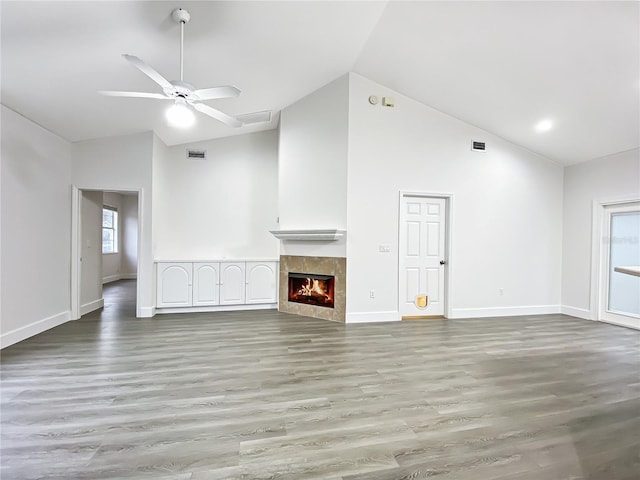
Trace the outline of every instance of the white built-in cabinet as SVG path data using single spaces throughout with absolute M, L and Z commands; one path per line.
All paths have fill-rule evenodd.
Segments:
M 220 263 L 193 263 L 193 297 L 192 306 L 201 306 L 218 305 L 220 296 L 219 289 Z
M 244 304 L 246 296 L 245 287 L 245 263 L 220 263 L 220 305 L 231 305 Z
M 186 307 L 192 305 L 192 284 L 193 274 L 192 263 L 159 263 L 157 270 L 158 285 L 157 294 L 157 305 L 164 307 Z
M 241 261 L 239 262 L 157 262 L 157 308 L 203 307 L 273 304 L 277 303 L 278 261 Z
M 278 277 L 277 262 L 246 262 L 246 303 L 250 304 L 273 303 L 277 303 L 277 279 Z

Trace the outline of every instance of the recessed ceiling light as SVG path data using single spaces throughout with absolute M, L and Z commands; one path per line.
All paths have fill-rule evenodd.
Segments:
M 535 127 L 536 131 L 542 132 L 550 130 L 553 126 L 553 122 L 549 119 L 547 119 L 540 121 Z

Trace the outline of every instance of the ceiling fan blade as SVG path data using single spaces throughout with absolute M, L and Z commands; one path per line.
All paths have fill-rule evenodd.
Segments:
M 196 110 L 235 128 L 242 126 L 242 122 L 229 115 L 215 109 L 205 104 L 199 103 L 194 103 L 193 106 Z
M 174 86 L 154 69 L 139 58 L 133 55 L 123 54 L 123 57 L 131 63 L 143 73 L 153 80 L 165 90 L 173 90 Z
M 209 88 L 196 90 L 193 92 L 199 99 L 204 100 L 223 98 L 239 97 L 241 91 L 237 87 L 233 86 L 220 86 Z
M 106 96 L 121 97 L 151 98 L 155 99 L 172 100 L 174 99 L 172 97 L 168 97 L 162 94 L 141 92 L 116 91 L 99 91 L 98 93 Z
M 257 112 L 239 115 L 235 117 L 237 120 L 241 121 L 243 125 L 249 125 L 261 123 L 266 123 L 271 121 L 272 115 L 272 111 L 263 111 L 261 112 Z

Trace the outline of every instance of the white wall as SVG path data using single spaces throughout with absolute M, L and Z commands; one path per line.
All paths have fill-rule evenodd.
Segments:
M 102 307 L 104 304 L 102 296 L 102 217 L 103 191 L 81 191 L 80 208 L 81 236 L 80 245 L 82 258 L 80 280 L 80 313 L 83 315 Z
M 138 289 L 140 297 L 137 307 L 137 315 L 145 317 L 154 315 L 155 290 L 152 239 L 152 189 L 153 163 L 155 135 L 150 131 L 138 134 L 90 140 L 73 144 L 72 155 L 72 183 L 79 188 L 99 190 L 119 190 L 123 191 L 143 189 L 139 200 L 142 204 L 143 217 L 140 223 L 142 241 L 138 275 Z
M 273 130 L 190 144 L 167 147 L 156 160 L 154 178 L 155 242 L 155 258 L 162 260 L 177 260 L 237 258 L 277 258 L 277 241 L 268 231 L 277 228 L 277 163 L 278 159 L 277 132 Z M 186 149 L 207 150 L 207 160 L 186 158 Z
M 279 188 L 278 207 L 281 229 L 311 229 L 328 228 L 347 229 L 347 172 L 349 103 L 349 76 L 345 75 L 307 96 L 283 110 L 280 119 L 279 164 Z M 346 242 L 282 242 L 281 253 L 291 255 L 331 256 L 344 257 L 346 253 Z
M 9 109 L 1 105 L 1 188 L 0 192 L 1 214 L 1 268 L 2 302 L 0 309 L 0 345 L 4 347 L 63 323 L 70 318 L 70 286 L 71 188 L 71 144 Z
M 152 195 L 152 202 L 153 206 L 152 213 L 152 238 L 151 261 L 154 262 L 157 257 L 157 240 L 160 236 L 158 226 L 161 222 L 161 217 L 158 212 L 161 210 L 160 205 L 162 185 L 161 181 L 162 177 L 163 167 L 166 160 L 168 147 L 154 133 L 153 138 L 152 168 L 151 175 L 153 188 Z M 151 274 L 152 288 L 152 298 L 154 307 L 157 302 L 156 294 L 157 272 L 154 263 Z M 143 200 L 138 197 L 140 202 Z M 138 271 L 138 279 L 140 278 Z
M 562 276 L 562 301 L 567 313 L 591 319 L 590 309 L 592 242 L 592 206 L 594 200 L 605 201 L 626 198 L 640 198 L 640 150 L 636 149 L 614 155 L 567 167 L 564 176 L 564 210 Z
M 481 316 L 560 311 L 562 223 L 562 167 L 548 160 L 355 74 L 351 74 L 349 110 L 347 319 L 363 318 L 364 312 L 372 312 L 371 318 L 388 319 L 398 318 L 398 212 L 400 191 L 453 194 L 453 246 L 449 266 L 453 282 L 450 298 L 453 317 Z M 367 98 L 371 95 L 394 97 L 395 108 L 370 105 Z M 487 153 L 475 153 L 470 150 L 471 140 L 487 141 Z M 391 253 L 378 253 L 379 244 L 391 245 Z M 376 298 L 369 299 L 369 290 L 376 290 Z M 499 288 L 504 288 L 504 296 L 499 295 Z
M 122 232 L 121 245 L 122 249 L 120 269 L 120 276 L 123 278 L 137 278 L 138 233 L 138 199 L 137 195 L 121 195 L 121 220 Z

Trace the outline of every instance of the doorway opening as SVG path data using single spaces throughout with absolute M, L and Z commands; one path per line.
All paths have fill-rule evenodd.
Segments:
M 453 195 L 406 192 L 401 192 L 399 204 L 399 243 L 398 256 L 399 273 L 398 284 L 399 314 L 402 319 L 419 318 L 445 318 L 451 316 L 451 308 L 448 301 L 451 283 L 451 234 L 450 230 L 453 199 Z
M 77 319 L 86 314 L 102 309 L 101 315 L 108 309 L 114 312 L 132 308 L 132 314 L 128 311 L 126 317 L 138 317 L 140 292 L 138 279 L 140 259 L 142 214 L 140 190 L 108 190 L 81 188 L 73 187 L 72 218 L 71 319 Z M 130 297 L 131 290 L 135 292 L 132 303 Z

